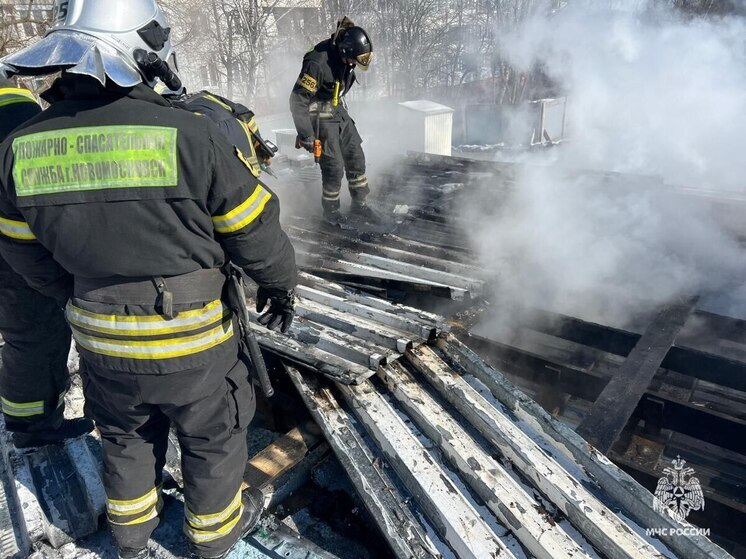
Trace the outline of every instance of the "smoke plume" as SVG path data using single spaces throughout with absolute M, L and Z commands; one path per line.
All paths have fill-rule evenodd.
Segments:
M 743 18 L 685 19 L 645 2 L 624 3 L 624 9 L 599 8 L 599 2 L 575 3 L 549 17 L 533 18 L 501 41 L 504 54 L 519 69 L 538 64 L 568 92 L 567 142 L 547 153 L 526 156 L 527 165 L 507 202 L 494 213 L 485 214 L 486 200 L 469 210 L 472 223 L 481 223 L 474 241 L 485 264 L 497 270 L 497 310 L 512 304 L 550 308 L 608 324 L 627 325 L 646 311 L 683 295 L 745 292 L 746 253 L 731 225 L 745 226 L 746 188 L 742 133 L 746 128 L 746 24 Z M 634 174 L 607 178 L 599 173 L 579 173 L 579 168 Z M 713 201 L 718 197 L 729 200 L 726 204 Z

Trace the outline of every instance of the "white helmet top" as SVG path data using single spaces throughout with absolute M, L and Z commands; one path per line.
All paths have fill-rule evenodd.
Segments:
M 166 61 L 171 55 L 170 30 L 164 14 L 155 0 L 56 0 L 53 26 L 39 42 L 0 60 L 0 69 L 9 75 L 44 75 L 61 70 L 95 77 L 104 85 L 107 77 L 122 87 L 130 87 L 142 82 L 151 86 L 155 85 L 155 79 L 145 74 L 135 60 L 135 51 L 140 50 L 156 54 L 159 59 Z

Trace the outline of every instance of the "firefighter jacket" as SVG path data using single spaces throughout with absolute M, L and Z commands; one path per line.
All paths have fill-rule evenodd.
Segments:
M 315 121 L 318 114 L 327 121 L 342 118 L 346 112 L 341 100 L 350 89 L 356 80 L 354 68 L 343 63 L 331 39 L 329 39 L 318 44 L 304 56 L 302 68 L 298 79 L 293 88 L 290 98 L 290 108 L 299 137 L 303 140 L 313 140 L 318 134 Z
M 254 135 L 259 135 L 259 128 L 255 121 L 254 113 L 244 106 L 236 103 L 207 91 L 202 91 L 174 102 L 175 106 L 180 106 L 196 114 L 204 116 L 213 121 L 224 134 L 230 143 L 238 149 L 252 172 L 257 178 L 261 175 L 261 169 L 257 153 L 258 143 Z
M 33 287 L 61 299 L 63 267 L 77 278 L 122 279 L 178 276 L 223 267 L 227 257 L 262 287 L 286 292 L 296 285 L 297 274 L 292 246 L 279 224 L 279 204 L 277 196 L 255 178 L 212 122 L 175 107 L 143 84 L 130 89 L 106 88 L 86 76 L 63 75 L 49 91 L 50 108 L 14 132 L 0 147 L 0 251 Z M 183 364 L 135 368 L 131 362 L 196 354 L 233 337 L 230 314 L 218 298 L 171 320 L 156 316 L 141 323 L 126 316 L 128 309 L 108 315 L 67 307 L 76 340 L 88 353 L 111 357 L 104 365 L 138 372 L 163 373 L 188 368 Z
M 24 280 L 12 270 L 6 261 L 0 257 L 0 333 L 6 342 L 1 351 L 0 376 L 0 404 L 8 431 L 27 433 L 57 428 L 63 419 L 64 399 L 69 380 L 67 361 L 70 344 L 70 330 L 64 319 L 64 314 L 56 302 L 29 288 Z M 23 122 L 40 113 L 41 109 L 32 93 L 0 79 L 0 141 Z M 0 231 L 11 232 L 13 224 L 0 218 Z
M 0 141 L 6 138 L 14 128 L 41 112 L 41 110 L 33 94 L 26 89 L 15 87 L 9 82 L 0 79 Z

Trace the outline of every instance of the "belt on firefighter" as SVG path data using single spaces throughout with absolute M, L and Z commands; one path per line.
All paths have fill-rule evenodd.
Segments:
M 121 277 L 89 278 L 75 277 L 74 296 L 79 299 L 91 302 L 120 305 L 124 304 L 160 307 L 162 314 L 168 318 L 174 318 L 173 305 L 203 303 L 221 298 L 226 279 L 225 273 L 219 269 L 204 269 L 189 273 L 170 277 L 157 276 L 146 278 L 129 278 Z

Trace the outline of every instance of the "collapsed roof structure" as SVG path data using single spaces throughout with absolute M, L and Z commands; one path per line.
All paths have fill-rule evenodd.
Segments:
M 297 489 L 332 451 L 390 554 L 397 557 L 495 557 L 726 558 L 732 555 L 656 504 L 651 491 L 673 458 L 680 456 L 696 468 L 708 508 L 689 517 L 712 532 L 735 556 L 741 551 L 746 500 L 741 490 L 746 476 L 744 399 L 746 359 L 743 321 L 719 315 L 694 297 L 651 311 L 652 318 L 637 331 L 628 331 L 537 308 L 506 338 L 480 323 L 481 302 L 497 272 L 475 266 L 460 217 L 449 211 L 458 199 L 490 184 L 492 197 L 510 186 L 517 167 L 412 153 L 384 178 L 378 199 L 395 224 L 331 228 L 309 215 L 289 216 L 286 226 L 303 269 L 296 320 L 288 337 L 257 329 L 260 344 L 272 359 L 281 397 L 306 404 L 306 418 L 249 460 L 246 481 L 260 486 L 273 509 Z M 99 526 L 104 507 L 97 440 L 91 437 L 34 453 L 18 453 L 3 439 L 4 496 L 0 499 L 0 555 L 77 558 L 106 556 L 108 548 Z M 336 549 L 324 549 L 269 518 L 261 530 L 235 551 L 233 557 L 334 557 Z M 179 508 L 172 503 L 153 545 L 155 557 L 178 557 L 181 547 L 164 533 L 179 533 Z M 178 455 L 171 460 L 173 503 L 178 501 Z M 289 175 L 299 182 L 316 180 L 309 169 Z M 599 174 L 599 182 L 624 180 L 618 176 Z

